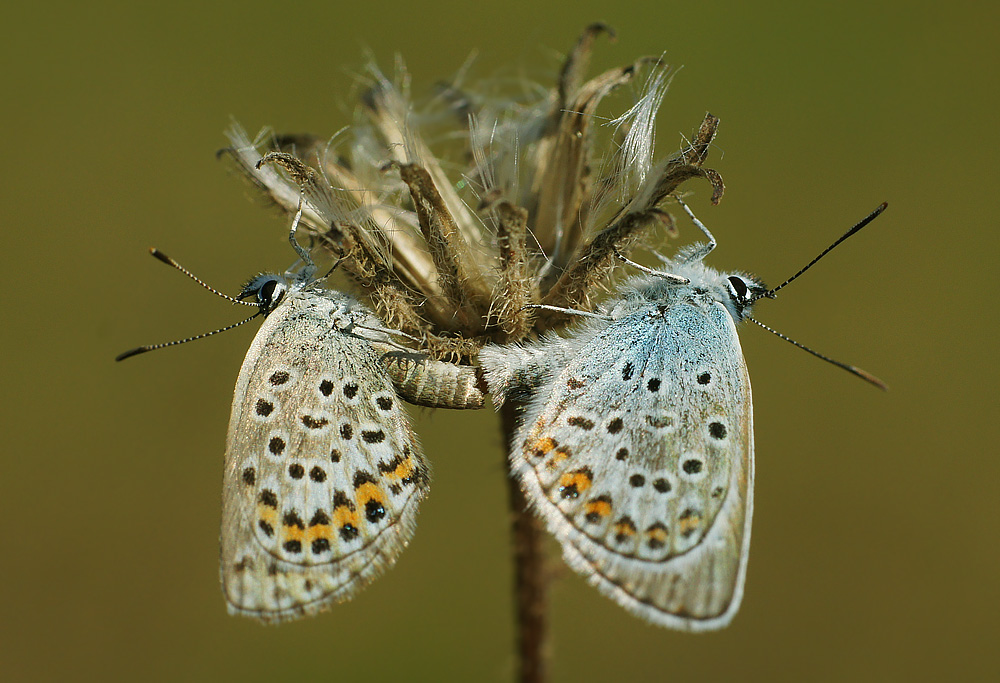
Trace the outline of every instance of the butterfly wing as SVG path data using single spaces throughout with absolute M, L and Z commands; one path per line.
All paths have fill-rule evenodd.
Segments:
M 239 374 L 227 440 L 221 547 L 221 577 L 229 611 L 269 622 L 298 618 L 349 598 L 392 565 L 413 534 L 417 505 L 428 485 L 428 468 L 390 382 L 368 343 L 336 329 L 330 317 L 341 305 L 359 304 L 334 292 L 293 292 L 266 320 L 254 340 Z
M 528 496 L 562 545 L 566 561 L 603 592 L 634 613 L 656 624 L 690 631 L 725 627 L 739 607 L 746 567 L 752 508 L 753 462 L 752 410 L 749 380 L 733 320 L 721 304 L 708 300 L 696 300 L 665 307 L 651 307 L 614 322 L 585 342 L 570 363 L 554 367 L 529 407 L 512 449 L 512 464 Z

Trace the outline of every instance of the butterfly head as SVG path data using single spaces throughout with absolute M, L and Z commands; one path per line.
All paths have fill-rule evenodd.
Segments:
M 283 277 L 270 273 L 262 273 L 248 280 L 236 298 L 242 300 L 253 297 L 261 312 L 265 316 L 269 315 L 284 299 L 290 288 L 287 280 Z
M 673 260 L 664 260 L 664 266 L 653 273 L 660 282 L 655 284 L 650 280 L 650 299 L 664 301 L 708 298 L 723 304 L 737 324 L 750 315 L 753 304 L 760 299 L 772 297 L 768 287 L 757 277 L 743 272 L 721 273 L 703 264 L 700 258 L 689 259 L 683 253 L 680 258 Z
M 769 290 L 763 282 L 749 275 L 738 273 L 726 274 L 721 276 L 722 284 L 725 290 L 725 298 L 721 299 L 737 322 L 741 321 L 750 314 L 751 308 L 756 301 L 762 298 L 768 298 Z

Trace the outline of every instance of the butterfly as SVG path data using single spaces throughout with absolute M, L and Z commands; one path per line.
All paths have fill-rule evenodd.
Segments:
M 346 600 L 392 565 L 413 535 L 418 504 L 427 492 L 430 471 L 395 390 L 373 347 L 355 331 L 381 329 L 381 323 L 352 296 L 264 274 L 251 281 L 238 298 L 254 296 L 267 316 L 248 352 L 237 381 L 226 445 L 221 544 L 221 579 L 229 612 L 275 622 L 314 613 L 334 602 Z
M 771 297 L 843 240 L 875 218 L 886 205 L 882 206 L 781 286 L 769 290 L 759 279 L 744 273 L 720 273 L 702 262 L 716 245 L 713 235 L 681 204 L 710 240 L 665 260 L 662 268 L 628 280 L 595 314 L 579 312 L 586 320 L 566 336 L 549 335 L 531 343 L 484 347 L 478 358 L 495 403 L 513 400 L 521 407 L 519 426 L 510 445 L 510 465 L 530 503 L 560 543 L 565 561 L 599 590 L 636 615 L 661 626 L 693 631 L 714 630 L 728 625 L 740 606 L 746 576 L 753 507 L 754 459 L 753 408 L 750 380 L 736 329 L 759 299 Z M 831 361 L 874 383 L 880 382 L 857 368 Z
M 393 565 L 414 534 L 418 504 L 428 491 L 430 469 L 399 399 L 430 407 L 477 408 L 484 402 L 475 368 L 436 361 L 395 343 L 379 319 L 354 296 L 323 287 L 310 256 L 294 239 L 297 216 L 289 238 L 304 265 L 297 273 L 261 274 L 251 279 L 235 299 L 214 290 L 157 250 L 152 254 L 225 298 L 257 307 L 259 313 L 220 332 L 264 315 L 264 321 L 247 352 L 236 383 L 226 443 L 223 488 L 220 575 L 229 612 L 268 622 L 279 622 L 313 614 L 335 603 L 347 600 Z M 118 356 L 118 360 L 179 342 L 135 348 Z

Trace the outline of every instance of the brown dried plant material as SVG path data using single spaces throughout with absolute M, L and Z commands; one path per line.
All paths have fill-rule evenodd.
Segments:
M 638 162 L 595 149 L 594 113 L 607 94 L 631 81 L 644 66 L 664 76 L 669 70 L 659 59 L 645 58 L 585 81 L 585 71 L 597 36 L 612 31 L 601 23 L 588 27 L 566 60 L 546 108 L 520 106 L 501 110 L 476 101 L 473 91 L 450 88 L 446 92 L 461 93 L 462 111 L 477 113 L 459 133 L 467 139 L 473 166 L 452 181 L 444 169 L 454 167 L 435 156 L 420 133 L 420 122 L 407 92 L 376 72 L 362 99 L 367 121 L 357 127 L 363 139 L 352 149 L 363 153 L 351 160 L 337 153 L 334 144 L 312 135 L 269 136 L 268 144 L 279 151 L 262 154 L 239 130 L 233 133 L 234 147 L 228 151 L 255 186 L 291 214 L 303 200 L 303 225 L 321 241 L 368 297 L 387 324 L 426 341 L 425 351 L 438 358 L 473 358 L 482 342 L 518 340 L 538 331 L 555 329 L 569 322 L 567 315 L 545 310 L 535 318 L 530 303 L 589 310 L 606 288 L 615 265 L 614 252 L 625 253 L 657 231 L 668 236 L 675 231 L 661 206 L 688 178 L 705 178 L 713 185 L 713 203 L 720 199 L 724 186 L 717 172 L 702 167 L 719 123 L 715 116 L 706 116 L 696 137 L 681 151 L 649 170 L 619 167 Z M 489 209 L 480 219 L 459 189 L 480 181 Z M 495 129 L 504 125 L 507 138 L 496 146 Z M 385 167 L 398 169 L 398 180 L 387 177 Z M 644 180 L 629 186 L 629 173 Z M 480 134 L 491 120 L 490 137 Z
M 411 291 L 425 293 L 429 301 L 445 301 L 436 278 L 435 266 L 419 235 L 415 234 L 397 220 L 398 213 L 379 204 L 378 194 L 353 174 L 347 159 L 331 153 L 330 142 L 318 136 L 306 134 L 272 136 L 271 143 L 276 149 L 295 155 L 306 164 L 319 170 L 331 187 L 339 189 L 341 200 L 356 212 L 366 212 L 371 223 L 375 225 L 388 244 L 387 250 L 392 254 L 392 267 L 398 280 Z M 429 319 L 443 321 L 446 317 L 443 304 L 439 310 L 428 304 L 423 308 Z M 336 250 L 336 239 L 328 233 L 328 248 Z
M 627 253 L 646 230 L 662 224 L 660 204 L 686 180 L 697 177 L 706 178 L 713 186 L 713 203 L 718 203 L 725 188 L 720 175 L 713 170 L 700 168 L 717 130 L 719 119 L 707 113 L 696 137 L 689 147 L 663 163 L 645 196 L 639 195 L 581 250 L 574 263 L 547 293 L 542 301 L 545 305 L 591 310 L 593 306 L 592 295 L 598 291 L 598 285 L 606 279 L 615 265 L 615 252 Z M 539 317 L 541 325 L 547 330 L 568 323 L 567 314 L 545 310 Z
M 591 126 L 594 112 L 604 97 L 617 88 L 629 82 L 641 65 L 656 60 L 644 59 L 631 65 L 609 71 L 588 82 L 577 91 L 569 105 L 554 114 L 559 121 L 552 136 L 540 144 L 536 163 L 534 218 L 530 223 L 534 233 L 548 237 L 545 241 L 539 240 L 541 248 L 551 255 L 553 265 L 560 271 L 572 256 L 585 228 L 581 220 L 581 208 L 590 198 L 592 190 L 591 163 Z
M 439 160 L 431 151 L 416 128 L 409 123 L 410 104 L 383 78 L 361 100 L 391 156 L 391 160 L 400 164 L 417 163 L 424 166 L 438 188 L 443 202 L 464 236 L 471 243 L 477 243 L 483 240 L 481 224 L 456 191 L 449 177 L 442 168 Z
M 497 294 L 497 308 L 495 314 L 507 340 L 520 340 L 525 338 L 531 330 L 535 310 L 528 305 L 537 302 L 538 297 L 527 259 L 527 210 L 502 200 L 494 208 L 497 218 L 497 246 L 499 254 L 500 272 Z
M 481 333 L 489 298 L 481 273 L 474 270 L 475 263 L 468 245 L 458 228 L 431 176 L 425 169 L 415 164 L 394 164 L 410 192 L 422 233 L 439 275 L 439 283 L 453 310 L 458 325 L 467 333 Z

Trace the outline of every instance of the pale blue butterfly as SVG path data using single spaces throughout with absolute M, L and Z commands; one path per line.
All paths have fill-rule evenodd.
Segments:
M 524 405 L 519 427 L 510 446 L 511 467 L 527 498 L 561 544 L 566 562 L 601 591 L 633 613 L 657 625 L 699 632 L 727 626 L 740 606 L 746 573 L 753 506 L 754 453 L 752 397 L 749 378 L 736 327 L 749 316 L 755 302 L 773 295 L 884 210 L 885 203 L 778 288 L 768 289 L 759 279 L 743 273 L 719 273 L 702 262 L 716 245 L 713 235 L 681 204 L 709 240 L 665 261 L 663 268 L 631 279 L 595 314 L 557 309 L 588 317 L 566 337 L 550 335 L 529 344 L 485 347 L 478 357 L 495 401 L 513 400 Z M 881 387 L 883 383 L 860 369 L 819 356 Z

